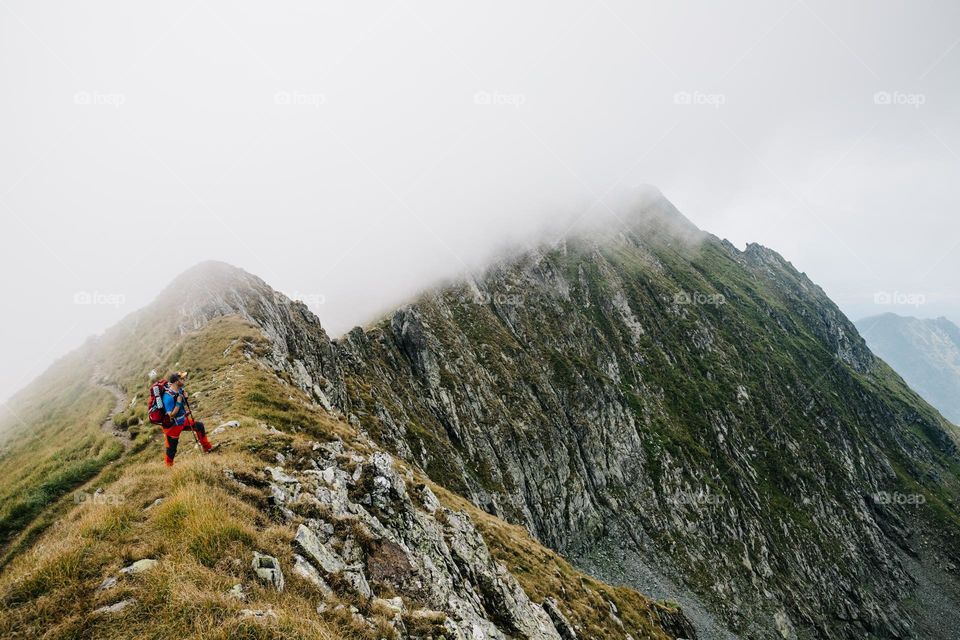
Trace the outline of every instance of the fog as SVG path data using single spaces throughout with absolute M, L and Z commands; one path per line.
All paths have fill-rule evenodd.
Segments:
M 953 2 L 614 2 L 236 2 L 34 2 L 3 0 L 0 11 L 0 192 L 3 335 L 0 339 L 0 399 L 22 387 L 58 357 L 150 301 L 178 272 L 203 259 L 220 259 L 244 268 L 309 304 L 334 336 L 375 317 L 436 280 L 479 266 L 506 243 L 535 243 L 538 230 L 558 216 L 588 222 L 606 214 L 639 184 L 655 184 L 698 226 L 739 245 L 756 241 L 776 249 L 819 283 L 855 319 L 882 311 L 959 319 L 960 177 L 960 4 Z

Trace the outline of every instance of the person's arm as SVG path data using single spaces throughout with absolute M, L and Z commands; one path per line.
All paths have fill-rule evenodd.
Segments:
M 176 402 L 174 415 L 186 414 L 185 399 L 182 393 L 178 393 L 176 397 Z
M 173 420 L 182 410 L 182 401 L 179 394 L 173 394 L 166 392 L 164 396 L 164 403 L 167 414 Z

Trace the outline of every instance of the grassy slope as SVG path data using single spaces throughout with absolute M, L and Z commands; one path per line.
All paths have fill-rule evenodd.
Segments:
M 240 490 L 222 474 L 227 466 L 239 477 L 257 478 L 281 446 L 307 446 L 308 441 L 341 438 L 349 442 L 355 435 L 353 429 L 312 405 L 300 393 L 249 357 L 265 347 L 258 332 L 235 318 L 221 318 L 171 348 L 166 365 L 190 369 L 195 409 L 213 425 L 221 419 L 240 419 L 241 427 L 222 433 L 223 453 L 204 457 L 185 439 L 174 470 L 164 468 L 156 429 L 143 428 L 130 452 L 97 474 L 86 488 L 103 487 L 102 501 L 77 504 L 67 498 L 46 508 L 57 516 L 20 546 L 0 575 L 0 637 L 97 638 L 153 637 L 256 638 L 389 637 L 380 611 L 363 611 L 382 626 L 373 633 L 352 621 L 346 610 L 315 613 L 322 596 L 313 586 L 287 571 L 288 589 L 282 594 L 255 585 L 246 604 L 229 598 L 224 592 L 238 582 L 253 586 L 249 564 L 254 549 L 275 555 L 286 569 L 292 566 L 291 542 L 295 526 L 271 518 L 265 495 L 261 490 Z M 433 485 L 448 507 L 469 511 L 496 556 L 506 563 L 537 602 L 549 594 L 557 598 L 572 621 L 596 638 L 623 637 L 608 614 L 606 599 L 616 603 L 635 639 L 664 637 L 650 620 L 670 608 L 650 602 L 632 590 L 611 588 L 575 571 L 562 559 L 533 541 L 524 531 L 480 512 L 466 501 Z M 124 576 L 114 590 L 97 593 L 96 586 L 130 562 L 145 557 L 160 559 L 159 568 L 140 576 Z M 140 604 L 126 613 L 94 617 L 91 610 L 131 596 Z M 241 608 L 273 609 L 278 619 L 266 625 L 241 618 Z M 93 435 L 109 401 L 90 409 L 90 421 L 73 428 Z M 101 350 L 110 355 L 99 366 L 110 371 L 110 359 L 123 354 L 122 339 Z M 136 423 L 144 414 L 138 402 L 121 420 Z M 137 361 L 142 343 L 127 340 L 130 357 L 122 362 Z M 130 367 L 111 371 L 128 373 L 122 384 L 129 389 L 138 386 Z M 264 420 L 286 432 L 282 435 L 270 434 L 258 424 Z M 40 394 L 48 403 L 65 403 L 68 399 Z M 62 437 L 46 438 L 52 455 Z M 163 503 L 145 512 L 144 508 L 162 496 Z M 4 463 L 3 474 L 15 473 Z
M 84 357 L 83 351 L 63 359 L 34 384 L 28 393 L 19 394 L 12 402 L 0 430 L 3 448 L 0 457 L 0 547 L 7 545 L 42 513 L 48 505 L 58 500 L 93 477 L 110 462 L 120 455 L 123 447 L 112 437 L 100 430 L 100 426 L 113 407 L 114 400 L 110 393 L 92 382 L 93 368 Z

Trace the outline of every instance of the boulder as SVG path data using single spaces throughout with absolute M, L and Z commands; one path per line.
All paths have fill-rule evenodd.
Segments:
M 305 525 L 301 524 L 298 529 L 293 542 L 328 575 L 343 570 L 345 566 L 344 562 L 326 547 L 320 540 L 314 532 Z
M 283 591 L 285 584 L 284 577 L 278 560 L 274 557 L 256 552 L 254 552 L 252 566 L 258 579 L 265 584 L 272 585 L 278 591 Z
M 317 569 L 301 555 L 295 553 L 294 562 L 293 573 L 307 580 L 316 586 L 326 595 L 332 594 L 332 590 L 320 575 Z
M 368 582 L 362 572 L 347 570 L 340 573 L 342 580 L 347 583 L 354 592 L 362 598 L 369 599 L 372 597 L 372 591 Z

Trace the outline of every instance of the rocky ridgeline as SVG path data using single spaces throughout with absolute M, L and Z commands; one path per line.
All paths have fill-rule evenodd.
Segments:
M 399 310 L 389 321 L 365 331 L 355 330 L 336 345 L 347 378 L 364 382 L 349 388 L 349 411 L 371 435 L 492 513 L 529 526 L 547 545 L 577 558 L 607 581 L 627 583 L 654 597 L 674 597 L 622 567 L 641 562 L 649 572 L 678 574 L 736 632 L 755 637 L 796 637 L 799 629 L 821 636 L 909 637 L 914 633 L 902 603 L 915 585 L 900 560 L 912 535 L 908 510 L 875 505 L 868 497 L 897 484 L 889 452 L 915 451 L 925 464 L 934 459 L 907 431 L 912 416 L 899 415 L 857 380 L 874 362 L 853 328 L 817 289 L 771 252 L 758 249 L 717 257 L 746 265 L 742 277 L 770 277 L 769 298 L 749 304 L 721 283 L 698 299 L 674 299 L 669 281 L 637 284 L 624 264 L 588 247 L 569 248 L 566 256 L 544 254 L 496 271 L 476 285 L 451 288 Z M 823 380 L 855 402 L 844 407 L 819 385 Z M 617 249 L 642 258 L 650 249 L 626 240 Z M 496 291 L 511 292 L 524 303 L 496 299 Z M 804 334 L 819 340 L 799 348 L 792 342 Z M 609 546 L 625 548 L 618 554 L 602 556 L 596 549 Z M 755 325 L 757 313 L 769 319 Z
M 661 203 L 656 223 L 635 225 L 603 238 L 575 239 L 500 263 L 481 276 L 423 296 L 374 325 L 332 341 L 305 305 L 287 299 L 250 274 L 217 263 L 182 278 L 180 330 L 195 328 L 217 315 L 237 314 L 261 328 L 271 344 L 262 361 L 397 456 L 422 468 L 433 481 L 464 496 L 488 512 L 528 528 L 537 538 L 609 582 L 626 583 L 655 598 L 677 598 L 688 612 L 701 605 L 713 625 L 750 637 L 912 637 L 922 632 L 915 622 L 931 614 L 917 595 L 928 584 L 960 585 L 959 552 L 956 432 L 873 356 L 855 328 L 822 290 L 775 252 L 753 244 L 744 250 L 692 230 L 671 207 Z M 930 496 L 929 504 L 876 501 L 883 494 Z M 933 613 L 960 628 L 956 608 Z
M 400 473 L 391 456 L 380 451 L 366 456 L 347 449 L 341 441 L 313 445 L 313 456 L 283 458 L 286 464 L 266 467 L 270 500 L 285 520 L 297 524 L 294 540 L 294 563 L 288 570 L 315 585 L 326 600 L 317 607 L 322 612 L 333 606 L 350 607 L 356 619 L 375 629 L 370 612 L 385 616 L 399 638 L 497 639 L 515 638 L 571 640 L 579 635 L 552 598 L 541 604 L 532 602 L 510 572 L 494 558 L 467 514 L 444 508 L 428 486 L 416 483 L 411 472 Z M 286 580 L 276 558 L 254 557 L 254 568 L 261 580 L 282 589 Z M 676 631 L 675 636 L 694 638 L 696 634 L 681 615 L 666 615 L 655 623 Z

